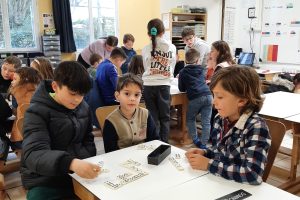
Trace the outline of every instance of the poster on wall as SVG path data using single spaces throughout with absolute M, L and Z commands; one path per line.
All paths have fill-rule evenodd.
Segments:
M 300 64 L 300 15 L 299 11 L 300 7 L 300 1 L 294 0 L 265 0 L 263 4 L 262 16 L 261 47 L 261 57 L 264 62 L 274 62 L 283 63 Z
M 43 18 L 43 25 L 44 29 L 53 29 L 54 27 L 54 23 L 53 14 L 45 13 L 42 14 Z
M 223 30 L 223 40 L 227 42 L 229 45 L 230 46 L 234 46 L 235 39 L 234 41 L 235 35 L 235 28 L 236 10 L 236 4 L 234 1 L 230 0 L 231 1 L 226 1 L 224 14 L 223 25 L 224 29 Z

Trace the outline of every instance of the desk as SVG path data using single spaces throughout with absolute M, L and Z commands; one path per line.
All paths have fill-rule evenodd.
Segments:
M 264 95 L 265 99 L 262 108 L 259 113 L 259 114 L 270 117 L 283 119 L 294 115 L 300 114 L 300 108 L 299 104 L 300 100 L 300 94 L 291 93 L 285 92 L 280 92 L 269 93 Z
M 171 96 L 171 106 L 173 106 L 177 105 L 181 106 L 181 137 L 180 135 L 181 141 L 184 145 L 185 144 L 185 140 L 189 137 L 188 134 L 186 126 L 186 119 L 187 107 L 188 101 L 187 96 L 185 92 L 180 92 L 178 88 L 178 80 L 177 78 L 172 81 L 172 82 L 170 90 Z
M 262 108 L 259 114 L 264 117 L 279 121 L 285 124 L 288 129 L 293 128 L 294 132 L 293 138 L 293 142 L 291 160 L 291 169 L 289 172 L 289 181 L 280 186 L 280 188 L 285 189 L 291 187 L 292 183 L 296 178 L 297 168 L 299 157 L 299 137 L 297 137 L 300 133 L 300 128 L 299 131 L 295 131 L 295 124 L 300 124 L 300 108 L 299 104 L 300 100 L 300 94 L 291 93 L 285 92 L 275 92 L 273 93 L 265 94 L 265 100 Z
M 268 81 L 272 81 L 273 77 L 277 74 L 283 73 L 281 71 L 277 70 L 271 70 L 259 69 L 255 69 L 255 70 L 260 76 L 264 76 L 265 80 Z
M 293 134 L 293 143 L 291 161 L 291 165 L 290 180 L 286 183 L 279 187 L 285 190 L 288 190 L 294 193 L 295 192 L 300 191 L 300 177 L 296 177 L 297 169 L 298 163 L 299 165 L 300 149 L 300 114 L 285 118 L 286 121 L 292 122 Z
M 247 192 L 253 195 L 246 200 L 261 200 L 272 199 L 279 200 L 277 199 L 288 200 L 299 200 L 299 197 L 279 189 L 266 183 L 262 183 L 261 185 L 257 186 L 250 185 L 246 184 L 242 184 L 227 180 L 223 178 L 210 174 L 197 178 L 183 184 L 168 189 L 155 194 L 145 199 L 146 200 L 159 200 L 163 199 L 182 200 L 184 199 L 193 200 L 205 199 L 210 200 L 219 198 L 236 191 L 242 189 Z
M 180 159 L 176 159 L 185 170 L 180 171 L 175 168 L 168 159 L 168 157 L 157 166 L 147 164 L 147 156 L 152 150 L 147 149 L 141 150 L 137 149 L 141 146 L 137 145 L 116 151 L 86 159 L 88 161 L 95 163 L 100 161 L 104 161 L 104 165 L 103 168 L 109 170 L 109 172 L 100 174 L 96 179 L 90 180 L 83 179 L 75 174 L 71 174 L 76 195 L 85 200 L 93 199 L 112 200 L 127 199 L 134 200 L 143 199 L 149 196 L 153 193 L 159 192 L 170 188 L 206 174 L 208 172 L 191 169 L 182 149 L 172 146 L 170 156 L 174 157 L 175 153 L 180 154 Z M 131 159 L 142 164 L 138 167 L 140 168 L 149 173 L 149 174 L 116 190 L 114 190 L 104 185 L 104 181 L 113 181 L 117 179 L 117 175 L 123 174 L 124 172 L 135 173 L 121 166 L 122 163 L 129 159 Z M 158 140 L 144 143 L 145 146 L 150 147 L 156 147 L 163 143 Z

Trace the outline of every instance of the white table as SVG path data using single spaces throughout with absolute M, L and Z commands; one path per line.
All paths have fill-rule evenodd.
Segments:
M 199 199 L 211 200 L 219 198 L 236 191 L 241 189 L 253 195 L 245 199 L 254 200 L 265 200 L 269 199 L 278 200 L 299 200 L 299 197 L 296 196 L 277 188 L 266 183 L 256 186 L 246 184 L 242 184 L 232 181 L 227 180 L 221 177 L 210 174 L 194 179 L 185 183 L 154 194 L 144 200 L 163 200 L 167 199 L 178 200 L 201 200 Z
M 284 119 L 284 118 L 299 114 L 300 114 L 300 94 L 291 93 L 285 92 L 280 92 L 282 91 L 278 92 L 270 93 L 264 95 L 265 99 L 262 108 L 259 113 L 259 114 L 276 118 L 280 118 Z
M 293 183 L 296 178 L 297 168 L 299 157 L 299 137 L 296 136 L 300 134 L 299 130 L 295 136 L 295 131 L 294 127 L 297 123 L 299 126 L 300 118 L 300 94 L 291 93 L 285 92 L 275 92 L 273 93 L 265 94 L 265 100 L 262 108 L 259 114 L 264 116 L 264 117 L 279 121 L 285 124 L 288 130 L 289 129 L 293 128 L 294 135 L 293 136 L 293 140 L 291 160 L 291 168 L 289 172 L 289 181 L 279 187 L 286 190 L 294 185 Z
M 297 172 L 297 166 L 299 165 L 300 151 L 300 114 L 296 115 L 294 115 L 290 117 L 285 118 L 285 121 L 292 122 L 293 136 L 292 152 L 291 161 L 290 180 L 286 183 L 280 186 L 282 189 L 289 190 L 293 192 L 294 191 L 300 190 L 300 177 L 298 176 L 299 177 L 296 176 Z
M 83 179 L 75 174 L 71 175 L 73 179 L 75 193 L 82 199 L 98 199 L 107 200 L 105 199 L 114 200 L 127 199 L 134 200 L 143 199 L 149 196 L 153 193 L 162 191 L 206 174 L 208 172 L 191 169 L 187 160 L 184 154 L 186 151 L 173 146 L 171 148 L 171 156 L 173 156 L 177 153 L 180 154 L 181 159 L 178 159 L 184 169 L 183 171 L 180 171 L 175 168 L 168 159 L 168 157 L 157 166 L 147 164 L 147 155 L 153 150 L 137 150 L 138 146 L 133 146 L 131 147 L 86 159 L 92 163 L 96 163 L 100 161 L 104 161 L 104 165 L 103 168 L 109 170 L 109 172 L 100 174 L 95 180 L 89 180 Z M 131 159 L 142 164 L 139 168 L 140 168 L 149 173 L 149 174 L 116 190 L 111 189 L 104 184 L 105 181 L 113 181 L 117 180 L 117 176 L 125 172 L 135 173 L 121 166 L 122 163 L 129 159 Z M 155 148 L 164 143 L 158 140 L 144 143 L 148 148 L 151 144 Z

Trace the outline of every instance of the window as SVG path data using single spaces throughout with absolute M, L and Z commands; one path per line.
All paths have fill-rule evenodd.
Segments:
M 73 30 L 74 37 L 77 49 L 82 49 L 84 48 L 97 39 L 111 35 L 116 35 L 116 0 L 70 0 L 72 20 Z
M 36 0 L 0 0 L 0 51 L 10 51 L 8 52 L 17 51 L 34 51 L 38 50 L 38 46 L 37 29 L 38 31 L 37 24 L 39 23 L 34 23 L 35 19 L 37 19 L 36 8 L 35 9 Z

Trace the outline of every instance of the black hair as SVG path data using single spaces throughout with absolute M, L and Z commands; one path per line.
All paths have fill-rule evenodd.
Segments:
M 127 56 L 123 49 L 119 47 L 115 47 L 112 51 L 110 55 L 110 57 L 114 59 L 115 58 L 123 58 L 124 60 L 127 59 Z
M 156 18 L 149 21 L 147 26 L 148 34 L 150 37 L 151 35 L 152 47 L 151 56 L 154 57 L 154 53 L 156 46 L 156 37 L 162 33 L 166 32 L 165 31 L 165 28 L 163 23 L 160 19 Z
M 61 62 L 55 70 L 54 73 L 54 80 L 58 85 L 61 89 L 62 86 L 66 86 L 70 90 L 79 94 L 80 95 L 84 95 L 88 93 L 91 88 L 92 84 L 88 73 L 86 69 L 83 65 L 76 61 L 63 61 L 65 62 Z
M 185 54 L 185 60 L 186 64 L 195 64 L 200 57 L 200 52 L 197 50 L 193 48 L 189 49 L 188 50 Z
M 142 92 L 143 88 L 143 81 L 141 77 L 132 73 L 126 73 L 124 74 L 118 78 L 118 81 L 116 91 L 119 92 L 125 87 L 129 85 L 130 84 L 134 84 L 138 86 L 141 90 Z
M 116 47 L 118 44 L 118 38 L 114 36 L 108 36 L 106 39 L 106 44 L 112 47 Z

